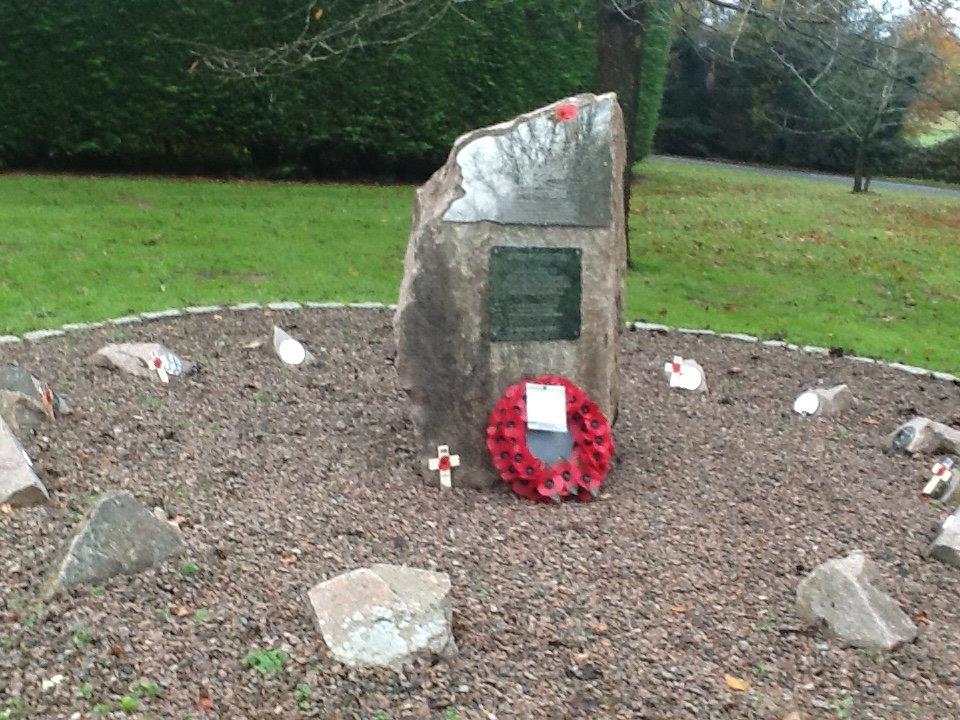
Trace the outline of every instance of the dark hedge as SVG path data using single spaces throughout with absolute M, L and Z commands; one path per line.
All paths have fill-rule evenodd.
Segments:
M 477 0 L 400 47 L 365 49 L 271 81 L 227 80 L 189 69 L 192 60 L 187 42 L 205 41 L 229 48 L 280 42 L 292 31 L 276 22 L 284 14 L 303 5 L 299 0 L 211 0 L 179 2 L 85 0 L 80 3 L 55 3 L 44 0 L 0 0 L 0 162 L 6 167 L 251 174 L 277 176 L 420 178 L 439 166 L 458 134 L 511 116 L 563 96 L 591 90 L 595 71 L 594 3 L 590 0 Z M 644 82 L 656 82 L 657 72 Z

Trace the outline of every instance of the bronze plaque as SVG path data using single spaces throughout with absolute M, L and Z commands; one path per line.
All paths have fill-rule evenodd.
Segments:
M 490 279 L 489 314 L 491 341 L 524 341 L 575 340 L 580 337 L 581 323 L 581 271 L 582 251 L 577 248 L 551 248 L 498 246 L 491 250 L 489 266 Z

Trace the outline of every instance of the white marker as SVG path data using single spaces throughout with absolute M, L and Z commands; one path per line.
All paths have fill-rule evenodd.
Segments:
M 459 455 L 450 455 L 448 446 L 444 445 L 440 445 L 437 450 L 438 454 L 438 458 L 429 458 L 428 463 L 429 469 L 433 471 L 439 471 L 441 487 L 448 489 L 452 487 L 452 476 L 451 469 L 460 465 L 460 459 Z

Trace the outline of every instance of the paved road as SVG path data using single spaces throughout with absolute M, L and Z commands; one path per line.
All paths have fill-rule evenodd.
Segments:
M 802 179 L 845 185 L 852 188 L 852 177 L 823 173 L 798 170 L 792 170 L 736 163 L 675 156 L 655 155 L 655 159 L 666 162 L 720 168 L 753 173 Z M 872 180 L 871 185 L 871 190 L 887 190 L 904 191 L 930 195 L 936 195 L 960 198 L 960 189 L 954 189 L 879 180 Z

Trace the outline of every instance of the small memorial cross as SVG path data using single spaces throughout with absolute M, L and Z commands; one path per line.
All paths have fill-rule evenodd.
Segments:
M 162 383 L 167 384 L 169 383 L 169 377 L 162 358 L 158 355 L 154 355 L 152 359 L 152 365 Z
M 674 356 L 672 362 L 664 364 L 664 372 L 668 375 L 670 387 L 688 390 L 697 390 L 701 388 L 704 379 L 703 374 L 699 367 L 692 361 L 686 361 L 680 356 Z
M 460 459 L 459 455 L 450 455 L 448 446 L 444 445 L 440 445 L 437 449 L 438 457 L 429 459 L 428 464 L 431 471 L 439 471 L 441 487 L 448 489 L 452 487 L 452 476 L 451 469 L 460 466 Z
M 954 461 L 950 458 L 946 458 L 934 464 L 932 468 L 932 476 L 930 480 L 923 489 L 923 494 L 930 497 L 938 498 L 944 494 L 952 477 Z

